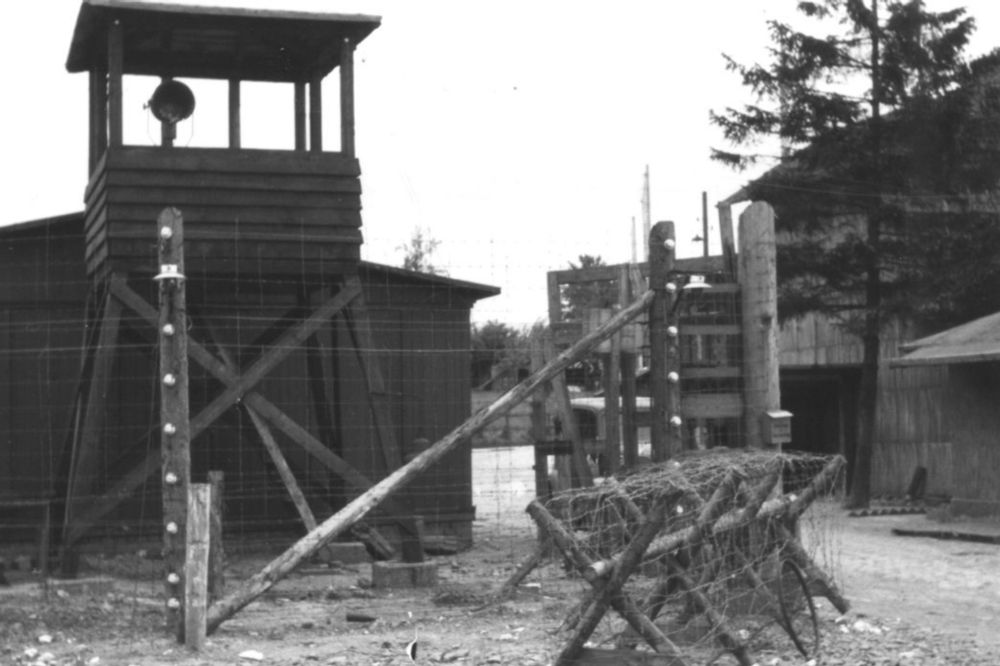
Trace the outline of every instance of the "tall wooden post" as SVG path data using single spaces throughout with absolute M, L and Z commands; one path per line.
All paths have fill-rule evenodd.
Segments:
M 181 638 L 183 629 L 181 617 L 184 604 L 184 580 L 187 495 L 190 479 L 190 444 L 187 331 L 183 246 L 183 220 L 179 210 L 167 207 L 160 215 L 157 224 L 159 267 L 159 312 L 158 329 L 160 345 L 159 378 L 161 393 L 161 411 L 162 493 L 164 544 L 163 550 L 165 571 L 167 606 L 167 629 Z
M 680 452 L 681 423 L 679 385 L 679 339 L 675 304 L 679 294 L 677 283 L 673 281 L 676 242 L 673 222 L 657 222 L 651 231 L 649 239 L 650 287 L 654 294 L 650 312 L 650 366 L 652 397 L 651 430 L 652 461 L 664 461 Z
M 122 91 L 124 48 L 123 25 L 116 19 L 108 28 L 108 46 L 107 50 L 108 62 L 108 109 L 108 146 L 113 147 L 121 147 L 123 140 L 123 123 L 122 114 L 123 110 Z
M 763 446 L 762 424 L 766 411 L 779 409 L 780 405 L 775 233 L 773 209 L 767 203 L 755 202 L 740 216 L 739 239 L 739 270 L 742 299 L 745 414 L 744 424 L 745 444 L 749 449 Z
M 210 523 L 209 538 L 209 557 L 208 590 L 209 600 L 213 601 L 223 596 L 225 583 L 224 570 L 225 556 L 224 552 L 223 533 L 224 512 L 223 508 L 224 486 L 224 472 L 217 470 L 208 472 L 208 479 L 211 490 Z
M 323 149 L 322 116 L 322 83 L 323 77 L 320 75 L 314 75 L 309 82 L 309 117 L 310 151 L 315 152 L 321 152 Z
M 241 149 L 241 81 L 237 78 L 231 78 L 228 82 L 228 134 L 229 138 L 228 143 L 231 149 Z
M 294 142 L 295 150 L 300 151 L 305 151 L 307 147 L 307 114 L 306 105 L 307 93 L 306 83 L 302 81 L 296 81 L 294 84 Z
M 623 463 L 626 468 L 636 465 L 638 461 L 638 441 L 636 399 L 636 376 L 637 364 L 635 332 L 636 328 L 635 324 L 630 324 L 618 335 L 621 340 L 620 349 L 620 380 L 622 433 L 622 455 Z M 631 300 L 631 280 L 628 267 L 623 266 L 619 273 L 619 307 L 625 307 Z
M 351 157 L 355 156 L 355 113 L 354 90 L 354 42 L 346 36 L 341 44 L 340 75 L 341 136 L 341 152 L 345 155 Z

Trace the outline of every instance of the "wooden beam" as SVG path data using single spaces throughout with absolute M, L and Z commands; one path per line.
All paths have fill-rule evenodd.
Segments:
M 184 630 L 182 612 L 187 584 L 185 580 L 185 542 L 191 460 L 190 452 L 191 430 L 189 415 L 188 331 L 185 279 L 181 278 L 158 279 L 158 296 L 159 308 L 157 328 L 159 340 L 160 429 L 161 466 L 163 474 L 162 493 L 163 557 L 168 631 L 182 639 Z M 162 272 L 173 266 L 179 275 L 184 275 L 183 232 L 183 217 L 178 209 L 166 208 L 159 214 L 154 237 L 158 239 L 158 259 Z
M 108 28 L 108 145 L 113 148 L 120 147 L 123 142 L 123 103 L 122 99 L 123 81 L 123 26 L 119 20 L 114 20 Z
M 572 470 L 575 486 L 588 486 L 593 485 L 593 477 L 588 464 L 586 454 L 573 411 L 564 372 L 554 374 L 550 381 L 553 397 L 558 415 L 562 424 L 564 438 L 570 442 L 572 447 L 571 458 Z M 556 357 L 554 345 L 550 336 L 546 335 L 543 339 L 545 357 L 549 362 Z
M 349 37 L 345 37 L 342 42 L 340 62 L 340 96 L 341 118 L 341 153 L 352 157 L 356 155 L 355 136 L 355 96 L 354 73 L 354 53 L 355 45 Z
M 315 152 L 321 152 L 323 149 L 323 133 L 322 123 L 323 119 L 322 104 L 322 84 L 323 76 L 316 74 L 311 77 L 309 84 L 309 118 L 310 140 L 310 151 Z
M 486 408 L 477 413 L 394 472 L 350 503 L 296 543 L 222 600 L 212 606 L 209 612 L 208 631 L 213 631 L 223 622 L 269 589 L 291 571 L 305 558 L 309 557 L 330 540 L 351 526 L 381 504 L 392 494 L 415 478 L 462 442 L 469 438 L 528 398 L 532 392 L 588 353 L 597 345 L 647 309 L 652 299 L 652 292 L 647 292 L 598 329 L 586 336 L 538 371 L 507 392 Z
M 122 309 L 121 304 L 109 293 L 105 299 L 96 346 L 92 353 L 94 358 L 89 379 L 86 386 L 86 396 L 82 420 L 77 425 L 78 431 L 74 437 L 64 512 L 64 536 L 62 546 L 65 552 L 73 543 L 71 537 L 79 500 L 91 494 L 93 488 L 99 449 L 103 443 L 103 425 L 107 399 L 107 393 L 116 355 Z
M 626 469 L 635 466 L 638 460 L 638 431 L 636 419 L 637 414 L 636 401 L 637 393 L 636 380 L 637 364 L 636 343 L 627 350 L 625 345 L 619 343 L 619 366 L 618 370 L 620 391 L 621 415 L 622 460 Z M 623 306 L 631 300 L 632 289 L 629 265 L 621 265 L 618 277 L 618 306 Z M 638 329 L 634 326 L 630 326 L 633 331 Z M 634 293 L 642 293 L 637 289 Z M 614 354 L 614 341 L 612 350 Z
M 731 205 L 726 203 L 717 204 L 724 270 L 728 278 L 733 281 L 737 280 L 738 274 L 735 237 L 733 225 Z
M 209 556 L 211 537 L 211 486 L 206 483 L 190 484 L 187 501 L 185 578 L 184 595 L 184 643 L 192 651 L 201 651 L 206 645 L 206 614 L 208 602 Z
M 230 149 L 237 149 L 241 148 L 241 81 L 237 78 L 232 78 L 228 80 L 228 144 Z
M 209 556 L 208 590 L 209 600 L 214 601 L 224 594 L 225 579 L 224 572 L 225 557 L 223 537 L 224 511 L 224 472 L 217 470 L 208 471 L 208 480 L 211 487 Z
M 214 421 L 239 400 L 242 395 L 250 391 L 279 364 L 301 345 L 334 315 L 341 310 L 360 294 L 360 288 L 347 286 L 321 306 L 309 317 L 287 331 L 267 350 L 235 382 L 231 383 L 207 406 L 192 420 L 192 424 L 204 422 L 206 426 Z
M 744 382 L 744 445 L 749 448 L 758 448 L 765 445 L 763 438 L 763 420 L 767 411 L 780 409 L 776 267 L 774 211 L 767 203 L 755 202 L 740 217 L 739 240 L 739 270 L 742 289 L 742 310 Z
M 307 122 L 306 99 L 306 83 L 301 81 L 295 81 L 294 86 L 294 143 L 296 151 L 305 151 L 307 148 Z
M 89 73 L 89 125 L 90 129 L 89 146 L 89 162 L 88 175 L 93 173 L 107 146 L 107 66 L 99 61 Z
M 307 531 L 311 531 L 316 528 L 317 522 L 306 499 L 297 482 L 268 425 L 253 407 L 245 406 L 248 414 L 264 445 L 289 495 L 292 500 Z

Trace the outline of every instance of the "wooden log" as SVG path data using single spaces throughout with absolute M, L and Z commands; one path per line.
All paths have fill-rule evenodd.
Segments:
M 223 508 L 224 488 L 224 473 L 218 470 L 208 471 L 208 479 L 211 490 L 209 549 L 208 593 L 209 601 L 213 602 L 223 596 L 225 587 L 225 554 L 223 536 L 224 512 Z
M 619 596 L 626 581 L 641 560 L 644 552 L 650 542 L 662 526 L 667 502 L 666 497 L 661 495 L 653 504 L 636 533 L 623 552 L 616 568 L 604 585 L 595 588 L 588 606 L 582 614 L 573 635 L 555 660 L 556 666 L 569 666 L 578 655 L 607 611 L 613 596 Z M 670 650 L 672 655 L 677 650 Z
M 679 655 L 679 650 L 649 619 L 629 596 L 620 591 L 611 597 L 610 604 L 658 654 Z M 576 541 L 566 528 L 549 513 L 542 504 L 535 500 L 528 504 L 527 511 L 539 528 L 547 533 L 556 545 L 580 572 L 590 565 L 591 560 L 580 548 Z M 683 665 L 684 661 L 678 661 L 678 665 Z
M 194 651 L 200 651 L 205 647 L 206 637 L 206 613 L 208 601 L 208 588 L 211 521 L 211 484 L 190 484 L 188 494 L 188 503 L 186 533 L 187 546 L 186 550 L 185 573 L 184 641 L 188 648 Z
M 773 209 L 767 203 L 755 202 L 740 216 L 739 247 L 744 373 L 744 431 L 745 447 L 758 448 L 769 444 L 763 440 L 763 422 L 766 411 L 780 409 L 776 267 L 776 253 Z
M 701 502 L 693 491 L 686 495 L 696 497 L 695 502 L 701 506 L 698 517 L 693 525 L 681 531 L 685 534 L 684 546 L 691 546 L 696 544 L 705 537 L 724 510 L 728 501 L 734 496 L 741 477 L 735 470 L 730 470 L 714 491 L 708 502 Z M 625 552 L 621 551 L 604 560 L 594 563 L 583 571 L 584 577 L 592 581 L 612 575 L 614 570 L 619 567 Z M 654 559 L 663 553 L 653 552 L 646 552 L 647 558 Z M 659 538 L 657 542 L 663 541 Z
M 312 531 L 318 524 L 310 507 L 298 483 L 268 425 L 255 409 L 246 405 L 246 410 L 286 489 L 307 531 Z
M 158 287 L 159 313 L 157 328 L 159 335 L 160 434 L 162 482 L 163 554 L 167 603 L 167 630 L 180 638 L 183 630 L 181 611 L 185 605 L 184 596 L 187 583 L 171 581 L 185 573 L 185 524 L 187 519 L 191 461 L 190 449 L 191 431 L 189 408 L 188 336 L 185 279 L 181 277 L 160 278 Z M 174 266 L 177 274 L 183 276 L 185 268 L 183 247 L 184 235 L 183 217 L 177 209 L 165 208 L 158 218 L 155 236 L 159 241 L 159 263 L 161 272 L 167 273 L 170 266 Z
M 494 596 L 490 603 L 495 603 L 506 599 L 513 595 L 515 591 L 522 581 L 543 561 L 545 548 L 544 544 L 539 541 L 527 558 L 525 558 L 510 577 L 505 582 Z
M 529 397 L 532 392 L 590 351 L 595 345 L 608 338 L 617 330 L 643 312 L 652 300 L 652 294 L 647 292 L 598 329 L 583 338 L 541 369 L 504 394 L 489 406 L 471 417 L 409 462 L 358 497 L 276 558 L 238 588 L 212 606 L 209 611 L 208 629 L 211 633 L 223 622 L 266 591 L 329 540 L 347 529 L 383 502 L 387 497 L 412 480 L 458 445 Z

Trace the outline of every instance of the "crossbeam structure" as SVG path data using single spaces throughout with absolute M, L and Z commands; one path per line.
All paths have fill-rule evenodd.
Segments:
M 579 516 L 556 517 L 550 509 L 561 511 L 558 500 L 544 504 L 536 498 L 526 510 L 538 526 L 542 539 L 550 540 L 591 586 L 577 606 L 572 610 L 561 628 L 573 632 L 554 663 L 558 666 L 576 666 L 596 662 L 585 646 L 610 607 L 628 624 L 628 631 L 618 637 L 617 663 L 627 663 L 641 653 L 646 662 L 679 666 L 695 663 L 656 623 L 670 591 L 681 590 L 688 600 L 688 608 L 705 617 L 719 648 L 731 654 L 741 666 L 754 664 L 749 642 L 731 624 L 728 608 L 720 607 L 702 591 L 714 576 L 728 575 L 719 569 L 718 552 L 713 563 L 709 554 L 722 537 L 734 537 L 741 546 L 727 555 L 743 565 L 752 587 L 776 609 L 778 604 L 747 558 L 759 558 L 760 552 L 779 552 L 796 563 L 809 579 L 810 588 L 825 597 L 843 614 L 850 606 L 830 577 L 813 561 L 790 528 L 818 497 L 830 490 L 841 475 L 845 459 L 838 456 L 829 460 L 800 491 L 781 494 L 779 487 L 784 463 L 777 456 L 762 476 L 747 478 L 735 466 L 715 485 L 711 496 L 704 500 L 690 488 L 678 488 L 668 484 L 643 503 L 648 507 L 643 512 L 616 481 L 594 489 L 623 508 L 628 538 L 621 548 L 603 559 L 593 559 L 579 532 L 564 524 L 578 522 Z M 624 588 L 642 563 L 657 564 L 661 572 L 650 593 L 638 600 Z M 694 520 L 681 529 L 670 529 L 665 516 L 687 506 L 695 510 Z M 515 573 L 516 579 L 503 586 L 506 594 L 543 559 L 534 552 Z M 656 657 L 633 650 L 640 639 L 648 645 Z M 751 536 L 773 534 L 770 540 Z
M 312 341 L 319 330 L 338 315 L 347 321 L 358 359 L 368 381 L 370 407 L 387 475 L 401 465 L 399 451 L 380 392 L 384 393 L 381 377 L 367 350 L 372 348 L 370 327 L 359 278 L 350 274 L 336 290 L 313 309 L 298 307 L 272 326 L 261 354 L 251 362 L 243 364 L 217 341 L 206 345 L 188 332 L 183 350 L 185 365 L 188 358 L 222 384 L 222 390 L 186 423 L 185 441 L 194 440 L 234 406 L 244 407 L 308 531 L 314 529 L 318 523 L 272 433 L 279 431 L 355 491 L 363 492 L 375 485 L 371 479 L 332 450 L 330 446 L 260 393 L 259 384 L 297 349 L 304 349 L 312 357 L 316 354 Z M 62 543 L 63 562 L 70 561 L 74 545 L 153 475 L 164 469 L 160 450 L 148 450 L 141 460 L 92 500 L 85 499 L 95 495 L 94 479 L 100 454 L 102 412 L 99 406 L 106 395 L 115 360 L 115 350 L 123 327 L 138 324 L 136 334 L 152 342 L 157 340 L 163 325 L 160 313 L 129 284 L 127 276 L 114 272 L 107 281 L 101 317 L 81 382 L 87 389 L 78 401 Z M 418 537 L 417 521 L 410 508 L 389 497 L 381 508 L 398 523 L 409 561 L 422 560 L 423 552 Z M 188 319 L 173 325 L 188 330 L 192 321 Z M 375 541 L 385 545 L 384 538 L 374 534 Z

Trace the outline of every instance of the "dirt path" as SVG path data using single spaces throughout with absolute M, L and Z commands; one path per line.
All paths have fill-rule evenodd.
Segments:
M 852 601 L 855 610 L 890 622 L 896 620 L 951 636 L 974 639 L 986 645 L 1000 648 L 1000 545 L 893 535 L 892 528 L 917 529 L 959 529 L 961 525 L 933 523 L 922 516 L 887 516 L 841 519 L 839 565 L 846 594 Z M 984 529 L 1000 536 L 1000 523 Z

